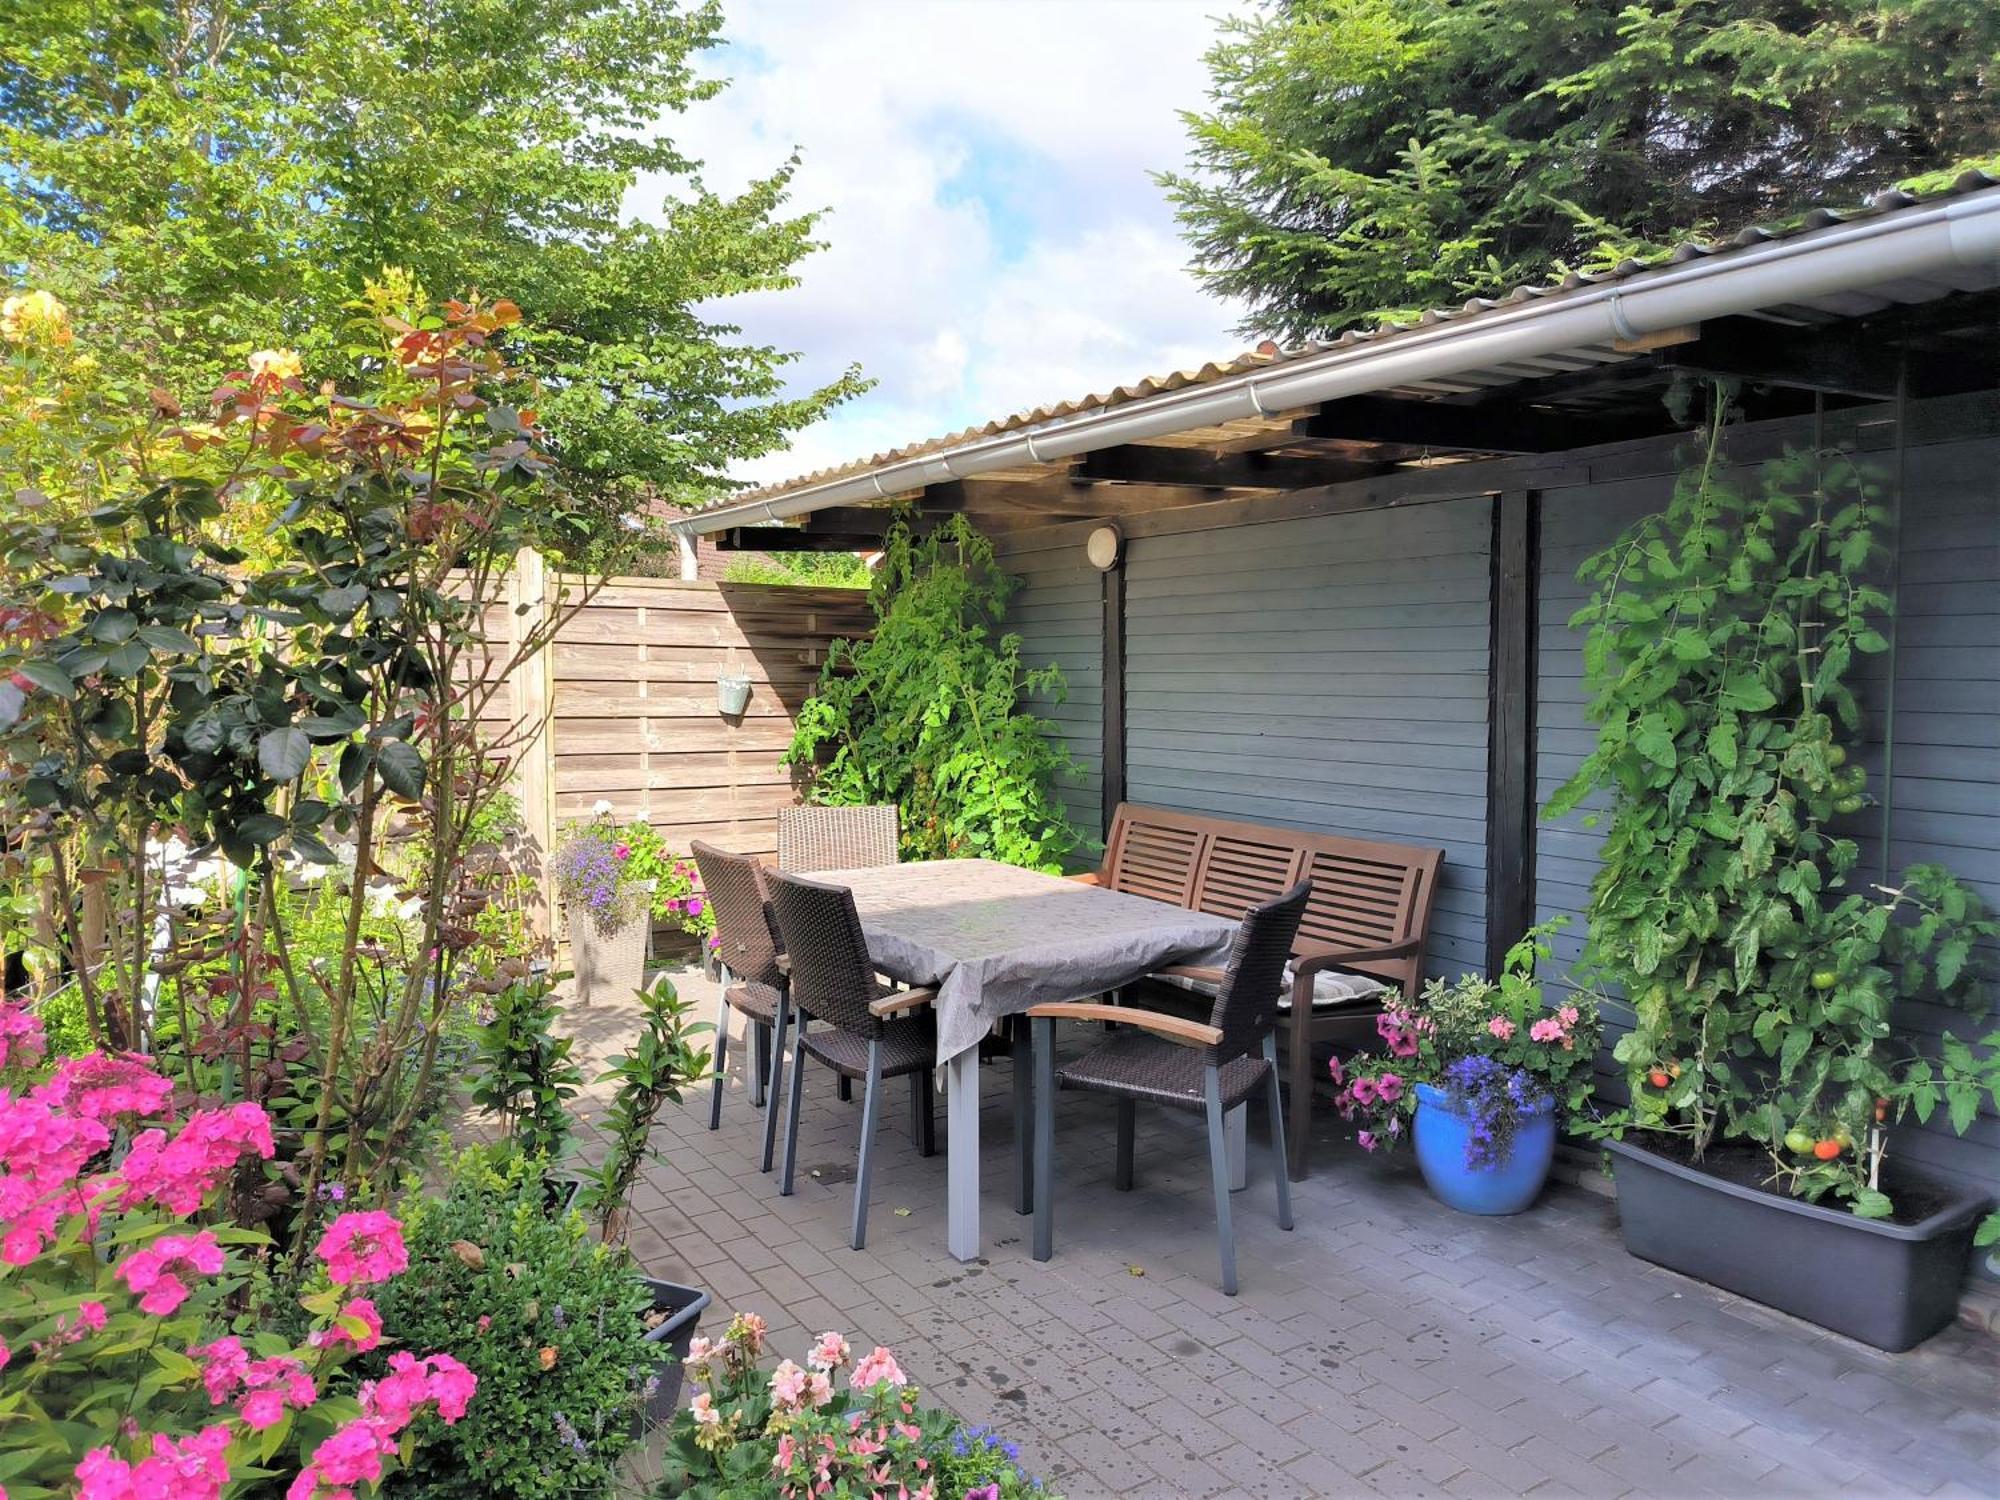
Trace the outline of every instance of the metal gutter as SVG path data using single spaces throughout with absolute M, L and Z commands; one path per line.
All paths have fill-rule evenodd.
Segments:
M 868 502 L 1025 463 L 1051 463 L 1104 448 L 1554 353 L 1577 346 L 1632 340 L 1648 333 L 1896 280 L 1934 278 L 1963 268 L 2000 269 L 2000 187 L 1943 202 L 1732 251 L 1457 321 L 1452 321 L 1111 407 L 1063 418 L 1037 429 L 994 435 L 766 498 L 692 514 L 669 525 L 681 542 L 684 575 L 693 555 L 692 538 L 737 526 L 780 521 L 836 505 Z

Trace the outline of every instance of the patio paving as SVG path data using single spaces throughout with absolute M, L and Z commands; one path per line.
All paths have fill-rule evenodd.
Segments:
M 2000 1340 L 1954 1327 L 1910 1355 L 1889 1356 L 1626 1256 L 1606 1197 L 1558 1184 L 1529 1215 L 1494 1221 L 1457 1215 L 1428 1196 L 1407 1157 L 1386 1164 L 1345 1147 L 1322 1118 L 1311 1179 L 1295 1186 L 1296 1231 L 1277 1229 L 1260 1111 L 1253 1111 L 1250 1187 L 1235 1197 L 1242 1295 L 1221 1296 L 1200 1117 L 1142 1110 L 1135 1191 L 1112 1190 L 1113 1104 L 1102 1096 L 1065 1093 L 1058 1107 L 1055 1259 L 1036 1265 L 1012 1201 L 1012 1107 L 1008 1064 L 983 1069 L 983 1259 L 963 1266 L 946 1255 L 942 1099 L 939 1156 L 923 1160 L 908 1137 L 905 1084 L 887 1094 L 866 1250 L 846 1245 L 860 1102 L 840 1104 L 830 1071 L 809 1066 L 795 1197 L 755 1170 L 759 1123 L 733 1050 L 721 1131 L 707 1131 L 708 1089 L 664 1115 L 653 1140 L 662 1157 L 639 1188 L 631 1244 L 647 1270 L 712 1291 L 711 1334 L 737 1309 L 766 1316 L 779 1354 L 797 1355 L 822 1328 L 890 1346 L 929 1398 L 1020 1442 L 1026 1465 L 1068 1496 L 1627 1495 L 2000 1495 Z M 630 1035 L 630 1010 L 603 1006 L 568 1013 L 588 1073 Z M 691 971 L 676 981 L 710 1013 L 715 987 Z

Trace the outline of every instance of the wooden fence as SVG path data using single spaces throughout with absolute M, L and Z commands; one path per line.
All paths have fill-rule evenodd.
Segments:
M 511 712 L 549 714 L 543 736 L 521 760 L 517 784 L 530 836 L 545 849 L 556 828 L 607 800 L 619 821 L 646 817 L 678 852 L 699 837 L 745 853 L 774 853 L 776 813 L 797 801 L 795 778 L 779 761 L 791 738 L 796 712 L 809 695 L 833 639 L 865 637 L 874 625 L 865 590 L 619 578 L 606 583 L 559 632 L 552 646 L 512 683 Z M 532 610 L 583 587 L 581 580 L 539 576 L 536 559 L 527 558 L 518 577 L 517 603 Z M 718 709 L 717 679 L 725 675 L 746 675 L 751 685 L 749 704 L 741 715 L 725 716 Z

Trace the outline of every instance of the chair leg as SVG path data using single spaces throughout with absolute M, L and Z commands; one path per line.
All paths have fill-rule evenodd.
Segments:
M 1230 1200 L 1230 1174 L 1219 1083 L 1219 1070 L 1212 1063 L 1203 1070 L 1210 1159 L 1217 1216 L 1217 1225 L 1221 1267 L 1221 1289 L 1225 1295 L 1234 1296 L 1237 1292 L 1234 1237 Z
M 1295 1003 L 1288 1041 L 1289 1052 L 1290 1094 L 1288 1128 L 1289 1175 L 1292 1180 L 1303 1180 L 1309 1175 L 1308 1150 L 1310 1129 L 1312 1048 L 1310 1017 L 1302 1015 Z
M 1128 1097 L 1119 1097 L 1117 1105 L 1117 1149 L 1114 1185 L 1118 1191 L 1130 1191 L 1134 1184 L 1134 1162 L 1136 1127 L 1136 1101 Z
M 1293 1216 L 1290 1196 L 1282 1092 L 1278 1076 L 1276 1035 L 1274 1031 L 1266 1034 L 1263 1041 L 1263 1055 L 1267 1063 L 1267 1091 L 1271 1155 L 1277 1198 L 1278 1222 L 1281 1229 L 1293 1229 Z
M 805 1058 L 806 1017 L 801 1011 L 796 1018 L 794 1028 L 795 1039 L 791 1075 L 789 1082 L 786 1133 L 780 1188 L 781 1196 L 790 1196 L 793 1192 L 797 1137 L 802 1097 L 802 1082 Z
M 1052 1215 L 1055 1181 L 1052 1166 L 1055 1080 L 1054 1057 L 1054 1020 L 1038 1017 L 1033 1021 L 1034 1103 L 1034 1141 L 1032 1171 L 1034 1206 L 1033 1260 L 1046 1261 L 1052 1257 Z
M 753 1023 L 753 1046 L 750 1085 L 751 1105 L 761 1109 L 766 1103 L 765 1087 L 770 1067 L 771 1045 L 771 1027 L 760 1021 Z
M 762 1132 L 760 1171 L 766 1173 L 772 1170 L 775 1135 L 784 1074 L 783 1064 L 787 1023 L 790 1018 L 788 993 L 780 991 L 772 1031 L 769 1062 L 770 1072 L 765 1086 L 767 1103 Z
M 930 1069 L 923 1069 L 911 1075 L 912 1099 L 912 1132 L 920 1157 L 931 1158 L 936 1155 L 936 1135 L 935 1090 Z
M 837 1088 L 837 1098 L 844 1103 L 852 1102 L 852 1081 L 843 1073 L 838 1077 Z
M 718 1011 L 715 1025 L 714 1074 L 708 1130 L 714 1131 L 719 1129 L 724 1086 L 728 1040 L 729 1006 L 724 997 L 718 1001 Z
M 856 1181 L 851 1242 L 855 1251 L 864 1248 L 865 1244 L 873 1150 L 881 1093 L 881 1048 L 879 1039 L 870 1042 L 864 1097 Z
M 1034 1206 L 1032 1155 L 1034 1130 L 1034 1117 L 1032 1023 L 1024 1016 L 1016 1015 L 1008 1018 L 1012 1054 L 1016 1184 L 1016 1213 L 1023 1216 L 1032 1214 Z

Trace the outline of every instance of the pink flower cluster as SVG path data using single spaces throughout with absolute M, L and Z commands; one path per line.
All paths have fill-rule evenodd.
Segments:
M 249 1429 L 260 1432 L 280 1422 L 287 1410 L 302 1410 L 314 1404 L 318 1394 L 313 1378 L 298 1361 L 286 1355 L 252 1361 L 238 1339 L 226 1337 L 206 1346 L 188 1349 L 189 1355 L 203 1362 L 202 1381 L 213 1405 L 221 1405 L 240 1391 L 245 1392 L 238 1412 Z
M 1418 1017 L 1403 1009 L 1391 1006 L 1375 1019 L 1378 1035 L 1386 1044 L 1391 1056 L 1400 1059 L 1408 1059 L 1417 1056 L 1422 1036 L 1434 1026 L 1429 1017 Z
M 344 1213 L 331 1224 L 316 1247 L 316 1255 L 326 1263 L 331 1281 L 337 1286 L 385 1281 L 407 1269 L 408 1259 L 398 1220 L 383 1210 Z
M 887 1348 L 879 1345 L 857 1363 L 851 1375 L 851 1384 L 854 1389 L 866 1391 L 884 1382 L 899 1388 L 909 1383 L 893 1355 Z
M 42 1021 L 27 1004 L 0 1003 L 0 1069 L 31 1066 L 41 1060 L 47 1049 Z
M 117 1055 L 96 1052 L 63 1060 L 37 1092 L 54 1107 L 85 1118 L 102 1121 L 127 1116 L 155 1116 L 165 1107 L 173 1092 L 173 1082 L 155 1071 L 150 1062 L 137 1054 Z
M 193 1214 L 248 1151 L 267 1161 L 275 1152 L 269 1118 L 258 1104 L 243 1102 L 226 1109 L 196 1112 L 171 1141 L 161 1129 L 149 1129 L 137 1135 L 115 1176 L 121 1191 L 117 1206 L 126 1211 L 150 1201 L 177 1215 Z
M 427 1404 L 434 1403 L 438 1417 L 448 1425 L 462 1418 L 477 1387 L 477 1378 L 459 1361 L 442 1353 L 420 1358 L 401 1351 L 390 1356 L 390 1373 L 378 1381 L 363 1383 L 358 1394 L 363 1413 L 321 1442 L 286 1492 L 288 1500 L 355 1500 L 355 1485 L 377 1483 L 383 1475 L 383 1459 L 397 1452 L 399 1437 Z
M 774 1406 L 781 1410 L 818 1409 L 832 1400 L 833 1390 L 829 1375 L 823 1370 L 806 1370 L 787 1358 L 773 1372 L 770 1385 Z
M 204 1229 L 191 1236 L 164 1235 L 126 1257 L 114 1269 L 113 1276 L 125 1282 L 133 1294 L 140 1297 L 140 1309 L 157 1316 L 168 1316 L 181 1306 L 192 1293 L 184 1278 L 191 1274 L 213 1276 L 223 1269 L 224 1253 L 213 1232 Z
M 161 1433 L 151 1437 L 152 1455 L 135 1464 L 119 1458 L 109 1446 L 90 1450 L 75 1471 L 79 1484 L 76 1500 L 217 1500 L 230 1477 L 224 1456 L 232 1435 L 226 1424 L 216 1424 L 178 1442 Z
M 358 1297 L 351 1299 L 341 1307 L 332 1326 L 309 1335 L 309 1343 L 316 1348 L 338 1349 L 346 1345 L 358 1352 L 366 1352 L 380 1346 L 383 1328 L 382 1320 L 372 1300 Z M 490 1316 L 481 1315 L 481 1331 L 490 1324 Z M 347 1324 L 361 1324 L 361 1332 L 357 1335 Z
M 1529 1035 L 1534 1042 L 1546 1044 L 1559 1043 L 1564 1050 L 1574 1050 L 1575 1041 L 1572 1030 L 1580 1018 L 1580 1012 L 1575 1005 L 1566 1005 L 1559 1008 L 1553 1016 L 1546 1016 L 1531 1025 Z

